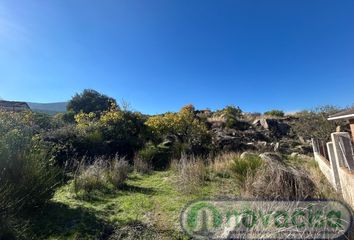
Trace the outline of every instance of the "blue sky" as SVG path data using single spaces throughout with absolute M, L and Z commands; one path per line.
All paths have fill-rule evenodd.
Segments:
M 0 5 L 0 97 L 4 99 L 38 102 L 51 102 L 64 101 L 85 88 L 92 88 L 116 98 L 130 102 L 134 109 L 147 113 L 155 113 L 178 110 L 184 104 L 192 103 L 198 108 L 220 108 L 229 104 L 237 105 L 246 111 L 263 111 L 274 108 L 292 111 L 327 104 L 345 106 L 354 103 L 354 1 L 334 0 L 179 0 L 91 0 L 1 0 Z

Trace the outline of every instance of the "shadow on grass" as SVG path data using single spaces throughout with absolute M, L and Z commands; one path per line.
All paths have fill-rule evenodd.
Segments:
M 67 205 L 59 203 L 50 203 L 47 207 L 43 208 L 41 212 L 32 217 L 31 224 L 31 228 L 32 236 L 36 236 L 32 239 L 79 239 L 116 240 L 125 239 L 129 240 L 142 239 L 185 239 L 182 233 L 172 230 L 162 230 L 138 221 L 132 221 L 128 223 L 118 222 L 116 226 L 113 226 L 96 217 L 93 213 L 81 208 L 69 208 Z
M 31 219 L 31 230 L 37 238 L 35 239 L 47 239 L 51 238 L 56 239 L 106 239 L 113 232 L 113 227 L 106 223 L 102 220 L 97 218 L 93 213 L 81 208 L 69 208 L 67 205 L 59 203 L 50 203 Z
M 132 192 L 136 192 L 148 195 L 153 195 L 157 192 L 152 188 L 149 188 L 137 186 L 127 184 L 123 185 L 120 189 L 120 190 L 125 191 Z
M 187 239 L 185 234 L 172 230 L 163 230 L 155 228 L 154 226 L 148 225 L 140 221 L 132 221 L 126 224 L 119 224 L 119 227 L 116 227 L 110 237 L 110 240 L 142 240 L 169 239 Z
M 119 188 L 115 190 L 109 189 L 105 189 L 97 190 L 78 195 L 74 198 L 84 201 L 94 203 L 99 203 L 103 204 L 108 202 L 111 200 L 110 199 L 125 195 L 128 193 L 141 193 L 150 196 L 154 195 L 156 192 L 153 188 L 149 188 L 132 185 L 126 184 L 125 184 Z

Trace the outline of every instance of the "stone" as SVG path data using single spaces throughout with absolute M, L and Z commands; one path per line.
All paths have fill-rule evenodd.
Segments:
M 264 118 L 260 118 L 262 119 L 258 119 L 253 122 L 253 126 L 260 127 L 272 133 L 273 136 L 274 134 L 274 137 L 281 137 L 286 135 L 289 133 L 290 127 L 288 124 L 284 122 L 280 119 Z
M 259 157 L 263 160 L 270 163 L 275 162 L 283 162 L 283 161 L 280 155 L 276 153 L 272 152 L 266 152 L 259 155 Z
M 278 141 L 276 144 L 275 142 L 274 148 L 274 152 L 277 152 L 279 149 L 280 144 Z

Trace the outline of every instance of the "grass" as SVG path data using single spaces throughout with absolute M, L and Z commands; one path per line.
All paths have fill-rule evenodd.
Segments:
M 170 170 L 166 171 L 154 171 L 149 174 L 143 175 L 136 173 L 130 173 L 125 185 L 118 189 L 114 188 L 91 192 L 88 196 L 78 196 L 74 191 L 73 181 L 57 190 L 51 204 L 33 221 L 33 231 L 37 233 L 34 239 L 108 239 L 112 240 L 121 239 L 190 239 L 181 232 L 179 221 L 180 212 L 183 207 L 191 201 L 202 198 L 210 198 L 222 196 L 236 197 L 242 195 L 242 190 L 239 185 L 237 174 L 222 166 L 222 162 L 231 167 L 235 167 L 234 159 L 231 161 L 227 157 L 219 159 L 207 167 L 208 176 L 203 184 L 193 191 L 187 193 L 179 189 L 178 172 Z M 286 163 L 301 166 L 305 164 L 299 160 L 291 159 Z M 316 166 L 312 161 L 308 161 L 306 166 L 316 172 Z M 328 183 L 321 180 L 319 183 L 327 189 Z M 245 169 L 242 163 L 237 169 Z M 231 172 L 225 175 L 219 173 Z
M 341 194 L 338 194 L 335 189 L 334 189 L 326 178 L 321 171 L 318 165 L 314 159 L 312 158 L 302 158 L 296 157 L 294 158 L 288 157 L 287 162 L 289 165 L 302 170 L 305 171 L 315 184 L 317 186 L 321 186 L 317 188 L 317 191 L 314 197 L 317 198 L 322 199 L 326 198 L 330 199 L 334 199 L 343 201 Z
M 73 192 L 73 181 L 59 189 L 54 196 L 50 209 L 44 211 L 35 224 L 41 228 L 34 230 L 39 232 L 38 239 L 108 239 L 104 237 L 113 233 L 115 228 L 123 228 L 135 223 L 139 223 L 144 224 L 160 231 L 167 232 L 166 239 L 184 239 L 187 237 L 180 233 L 179 218 L 181 209 L 190 201 L 200 198 L 208 198 L 221 195 L 238 195 L 230 179 L 217 178 L 212 181 L 208 181 L 195 192 L 190 194 L 186 194 L 178 191 L 175 183 L 177 176 L 171 171 L 161 171 L 145 175 L 134 173 L 129 176 L 125 186 L 120 189 L 113 189 L 102 192 L 96 191 L 92 191 L 89 198 L 80 198 Z

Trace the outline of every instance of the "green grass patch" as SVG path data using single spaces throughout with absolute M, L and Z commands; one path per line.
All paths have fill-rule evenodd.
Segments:
M 186 237 L 180 231 L 179 220 L 180 212 L 187 203 L 196 199 L 228 195 L 237 194 L 236 188 L 230 179 L 215 178 L 213 181 L 208 181 L 194 193 L 190 194 L 186 194 L 178 191 L 175 185 L 175 181 L 176 177 L 172 171 L 160 171 L 147 175 L 131 174 L 126 182 L 125 186 L 118 190 L 93 191 L 88 197 L 81 197 L 76 195 L 73 190 L 73 182 L 70 182 L 57 191 L 51 203 L 50 209 L 44 210 L 42 215 L 37 220 L 35 230 L 41 239 L 96 239 L 103 238 L 107 235 L 114 234 L 114 229 L 127 229 L 134 223 L 138 223 L 148 225 L 160 231 L 169 233 L 165 237 L 174 236 L 168 239 L 182 239 Z

